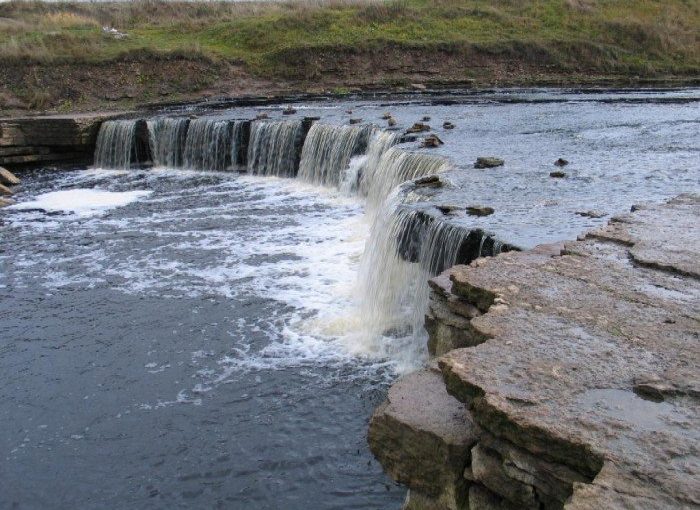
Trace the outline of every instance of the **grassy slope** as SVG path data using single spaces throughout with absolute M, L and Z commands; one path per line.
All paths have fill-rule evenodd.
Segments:
M 430 79 L 443 77 L 452 82 L 476 77 L 487 83 L 505 78 L 496 71 L 518 74 L 512 81 L 527 81 L 527 75 L 537 72 L 541 79 L 553 76 L 696 76 L 700 67 L 700 53 L 697 28 L 700 24 L 700 4 L 692 0 L 416 0 L 368 1 L 333 0 L 319 4 L 260 4 L 139 2 L 135 4 L 53 4 L 14 2 L 4 5 L 0 26 L 0 60 L 7 66 L 28 60 L 35 63 L 35 71 L 50 65 L 95 65 L 116 60 L 183 59 L 208 63 L 215 76 L 225 66 L 240 64 L 247 73 L 260 79 L 292 82 L 304 90 L 304 82 L 327 82 L 332 87 L 363 83 L 359 72 L 389 84 L 402 81 L 402 72 L 413 81 L 432 53 L 435 57 Z M 106 24 L 129 34 L 124 40 L 105 36 L 100 28 Z M 357 64 L 371 58 L 368 69 Z M 213 76 L 206 82 L 210 84 L 221 77 Z

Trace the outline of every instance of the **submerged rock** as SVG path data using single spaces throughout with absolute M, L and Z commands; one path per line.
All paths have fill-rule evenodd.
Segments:
M 269 118 L 269 116 L 267 113 L 263 112 L 256 114 L 256 120 L 264 120 Z
M 381 118 L 384 120 L 390 120 L 388 119 L 392 118 L 392 114 L 389 112 L 385 112 L 382 116 Z
M 549 176 L 553 178 L 564 178 L 568 175 L 565 172 L 561 171 L 552 171 L 554 172 L 550 172 Z
M 428 122 L 432 119 L 431 118 L 430 116 L 423 116 L 421 120 L 423 121 L 421 122 Z
M 429 176 L 422 177 L 415 180 L 413 182 L 415 186 L 436 187 L 444 185 L 439 176 L 435 175 L 427 175 Z
M 408 134 L 415 133 L 419 133 L 428 131 L 432 130 L 430 126 L 426 124 L 418 122 L 419 123 L 415 123 L 405 132 Z
M 349 120 L 349 124 L 353 125 L 362 123 L 362 119 L 360 118 L 352 118 L 350 119 Z
M 590 210 L 586 211 L 577 211 L 576 214 L 580 216 L 594 218 L 601 218 L 607 216 L 607 213 L 600 211 L 593 210 Z
M 461 207 L 457 205 L 451 204 L 441 204 L 435 206 L 438 210 L 444 214 L 450 214 L 456 211 L 461 210 Z
M 474 216 L 487 216 L 492 214 L 496 211 L 492 208 L 487 206 L 474 205 L 476 206 L 468 206 L 466 209 L 467 213 Z
M 445 143 L 436 135 L 435 134 L 431 134 L 424 139 L 422 143 L 423 148 L 424 147 L 431 148 L 436 148 Z
M 443 129 L 448 130 L 454 129 L 455 127 L 455 125 L 451 122 L 447 121 L 443 123 Z
M 16 177 L 13 173 L 3 167 L 0 167 L 0 184 L 9 185 L 16 185 L 20 184 L 20 179 Z
M 554 163 L 554 165 L 561 167 L 563 167 L 569 164 L 569 161 L 565 159 L 561 158 L 558 158 Z
M 389 127 L 393 127 L 396 126 L 397 122 L 396 121 L 393 117 L 389 117 L 387 120 L 387 123 Z
M 292 107 L 293 106 L 289 106 L 283 110 L 282 113 L 284 115 L 293 115 L 297 113 L 297 110 Z
M 473 167 L 479 169 L 488 168 L 492 168 L 502 166 L 504 165 L 505 161 L 502 159 L 494 157 L 478 157 Z

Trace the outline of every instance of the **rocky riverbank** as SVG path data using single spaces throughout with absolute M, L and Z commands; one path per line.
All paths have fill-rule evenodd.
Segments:
M 480 259 L 468 266 L 456 266 L 431 281 L 431 303 L 426 322 L 431 353 L 443 356 L 429 367 L 397 381 L 371 420 L 368 437 L 372 451 L 392 477 L 410 488 L 406 509 L 689 508 L 700 504 L 698 436 L 698 349 L 700 277 L 700 195 L 684 195 L 663 204 L 636 206 L 631 213 L 613 218 L 606 227 L 586 233 L 576 241 Z

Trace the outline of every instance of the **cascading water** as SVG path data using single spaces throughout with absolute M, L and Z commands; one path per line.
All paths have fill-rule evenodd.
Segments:
M 368 196 L 370 187 L 374 179 L 375 174 L 379 171 L 380 162 L 382 157 L 387 150 L 398 143 L 401 137 L 399 134 L 375 128 L 371 135 L 366 155 L 359 173 L 358 186 L 359 192 L 364 196 Z
M 364 153 L 367 148 L 368 141 L 372 128 L 371 126 L 339 126 L 316 123 L 310 129 L 303 146 L 299 170 L 299 178 L 307 182 L 320 185 L 340 187 L 352 157 Z
M 229 170 L 237 160 L 232 155 L 237 155 L 242 122 L 237 121 L 200 118 L 191 121 L 188 128 L 183 155 L 183 167 L 188 169 L 205 170 Z
M 449 169 L 451 165 L 447 159 L 438 156 L 434 156 L 419 152 L 409 152 L 397 147 L 390 147 L 382 153 L 376 164 L 369 164 L 369 160 L 362 177 L 361 188 L 367 195 L 367 211 L 371 215 L 377 212 L 386 198 L 396 186 L 406 181 L 428 175 L 440 173 Z
M 134 154 L 136 150 L 136 142 L 137 120 L 114 120 L 112 121 L 106 121 L 101 124 L 96 143 L 96 147 L 94 155 L 94 165 L 99 168 L 120 169 L 130 169 L 137 159 Z
M 183 164 L 183 152 L 187 135 L 190 120 L 187 118 L 158 118 L 147 121 L 149 137 L 149 142 L 154 166 L 172 168 L 181 168 Z
M 250 173 L 257 175 L 283 177 L 295 177 L 297 170 L 299 148 L 303 138 L 303 127 L 301 122 L 277 121 L 253 121 L 251 125 L 250 137 L 247 156 L 247 166 Z

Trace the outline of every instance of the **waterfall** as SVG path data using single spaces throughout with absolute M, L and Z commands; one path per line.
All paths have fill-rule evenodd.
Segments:
M 303 130 L 301 122 L 276 121 L 253 121 L 251 126 L 247 157 L 247 166 L 250 173 L 257 175 L 285 177 L 294 177 L 296 173 L 299 154 L 299 146 L 302 142 Z
M 103 122 L 100 127 L 96 143 L 96 147 L 94 155 L 94 166 L 99 168 L 120 169 L 129 169 L 138 159 L 136 156 L 137 120 L 115 120 Z
M 367 211 L 371 214 L 376 213 L 385 199 L 395 187 L 404 182 L 412 179 L 445 171 L 451 167 L 450 162 L 444 158 L 419 152 L 411 152 L 395 147 L 390 147 L 382 153 L 375 164 L 369 161 L 369 157 L 362 177 L 360 189 L 367 193 Z
M 232 154 L 237 155 L 242 122 L 237 121 L 212 119 L 208 118 L 200 118 L 190 121 L 188 129 L 182 158 L 184 168 L 199 170 L 229 170 L 236 161 L 237 157 L 232 158 Z
M 397 189 L 391 194 L 375 217 L 362 259 L 358 282 L 357 294 L 363 325 L 360 337 L 366 349 L 378 351 L 383 355 L 404 360 L 407 365 L 412 365 L 422 354 L 425 343 L 423 326 L 429 295 L 428 279 L 458 263 L 467 263 L 479 256 L 494 255 L 513 248 L 502 244 L 480 229 L 471 229 L 454 225 L 435 217 L 423 210 L 404 204 L 401 190 Z
M 188 118 L 156 118 L 158 119 L 148 120 L 147 124 L 149 136 L 149 142 L 154 166 L 173 168 L 181 168 L 183 164 L 183 154 L 188 128 L 190 121 Z
M 339 126 L 316 123 L 310 129 L 303 146 L 299 170 L 299 178 L 307 182 L 320 185 L 340 187 L 352 157 L 363 153 L 367 148 L 368 139 L 372 129 L 370 125 L 362 126 Z
M 375 128 L 372 133 L 369 142 L 365 160 L 360 171 L 358 187 L 360 192 L 363 196 L 367 196 L 371 185 L 375 178 L 382 157 L 387 150 L 398 142 L 400 138 L 399 134 Z

